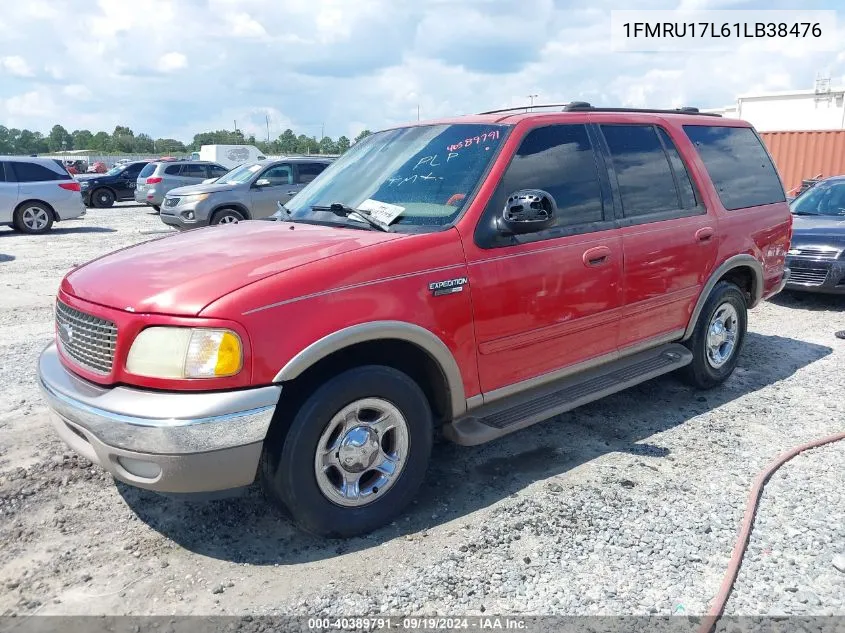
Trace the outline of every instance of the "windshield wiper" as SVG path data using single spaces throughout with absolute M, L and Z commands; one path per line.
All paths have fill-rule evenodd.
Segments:
M 333 203 L 329 206 L 321 205 L 314 205 L 311 207 L 312 211 L 329 211 L 339 216 L 348 218 L 352 215 L 362 218 L 364 222 L 368 223 L 373 228 L 387 232 L 390 232 L 390 227 L 381 224 L 372 218 L 368 212 L 351 207 L 341 203 Z

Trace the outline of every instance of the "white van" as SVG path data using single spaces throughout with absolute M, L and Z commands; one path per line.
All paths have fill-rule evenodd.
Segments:
M 199 155 L 199 160 L 217 163 L 231 169 L 243 163 L 265 160 L 266 158 L 260 150 L 254 146 L 250 145 L 203 145 L 200 150 Z

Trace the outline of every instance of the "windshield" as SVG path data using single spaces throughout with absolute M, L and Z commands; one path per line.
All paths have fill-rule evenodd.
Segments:
M 376 133 L 360 141 L 307 186 L 286 205 L 293 220 L 338 222 L 338 218 L 331 211 L 312 209 L 338 203 L 354 208 L 372 209 L 385 202 L 398 216 L 393 222 L 393 226 L 442 226 L 456 219 L 507 135 L 510 126 L 470 124 L 443 124 L 393 129 Z
M 105 175 L 112 176 L 118 175 L 120 173 L 124 170 L 124 166 L 122 165 L 117 165 L 109 169 L 106 173 L 105 171 Z
M 250 180 L 257 172 L 261 170 L 262 165 L 258 164 L 251 164 L 238 166 L 222 176 L 216 181 L 216 184 L 241 184 Z
M 835 181 L 833 182 L 822 182 L 818 183 L 797 197 L 790 205 L 791 211 L 795 215 L 845 216 L 845 181 Z

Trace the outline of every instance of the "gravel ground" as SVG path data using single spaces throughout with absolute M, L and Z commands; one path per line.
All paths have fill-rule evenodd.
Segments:
M 398 522 L 364 538 L 330 542 L 302 535 L 253 488 L 243 498 L 189 503 L 120 485 L 55 440 L 33 378 L 37 353 L 51 338 L 51 302 L 62 275 L 75 264 L 167 231 L 155 215 L 140 207 L 121 205 L 112 210 L 91 210 L 84 221 L 61 224 L 50 235 L 31 238 L 0 229 L 0 380 L 4 394 L 0 409 L 0 614 L 412 614 L 702 614 L 722 580 L 753 477 L 778 454 L 793 446 L 843 429 L 845 422 L 845 342 L 833 336 L 845 326 L 845 298 L 782 294 L 751 313 L 748 339 L 736 373 L 724 386 L 708 392 L 697 392 L 668 375 L 483 447 L 468 448 L 438 443 L 427 482 L 412 508 Z M 805 453 L 780 469 L 766 488 L 745 564 L 726 612 L 733 614 L 845 614 L 845 442 Z

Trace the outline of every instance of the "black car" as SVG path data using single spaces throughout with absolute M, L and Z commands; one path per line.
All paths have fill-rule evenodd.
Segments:
M 785 263 L 791 272 L 786 289 L 826 293 L 845 294 L 845 175 L 820 180 L 800 194 L 790 205 L 793 215 L 793 236 Z
M 134 192 L 138 176 L 143 168 L 151 161 L 135 161 L 114 167 L 104 174 L 90 174 L 76 176 L 81 184 L 82 195 L 86 206 L 100 208 L 111 207 L 114 203 L 119 201 L 134 200 Z

